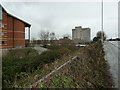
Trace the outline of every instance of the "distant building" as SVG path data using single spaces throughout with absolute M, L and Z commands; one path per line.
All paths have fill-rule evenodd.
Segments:
M 31 25 L 24 21 L 10 14 L 0 5 L 0 49 L 16 48 L 26 47 L 25 46 L 25 28 L 28 27 L 29 35 L 28 33 L 29 37 L 29 42 L 30 40 L 30 27 Z
M 59 44 L 66 45 L 70 44 L 71 42 L 71 41 L 68 37 L 64 37 L 60 39 L 59 40 Z
M 89 28 L 83 28 L 80 26 L 76 27 L 74 28 L 76 29 L 72 29 L 72 40 L 76 41 L 78 43 L 85 43 L 83 42 L 87 43 L 85 42 L 90 42 L 91 34 L 91 29 Z

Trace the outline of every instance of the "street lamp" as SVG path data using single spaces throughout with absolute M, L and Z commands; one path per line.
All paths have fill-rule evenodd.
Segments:
M 102 0 L 101 5 L 101 29 L 103 33 L 103 1 L 104 0 Z M 103 37 L 104 39 L 103 34 L 102 32 L 101 35 L 102 35 L 101 38 L 102 44 L 103 42 Z

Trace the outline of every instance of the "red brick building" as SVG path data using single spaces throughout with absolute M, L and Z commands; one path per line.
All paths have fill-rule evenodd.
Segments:
M 8 13 L 7 12 L 1 5 L 0 7 L 0 49 L 16 48 L 26 47 L 25 46 L 25 28 L 28 27 L 29 35 L 29 41 L 30 39 L 30 27 L 31 25 L 20 19 Z

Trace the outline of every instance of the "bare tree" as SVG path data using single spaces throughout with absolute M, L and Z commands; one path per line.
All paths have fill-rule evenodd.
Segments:
M 50 35 L 50 44 L 54 45 L 55 44 L 57 39 L 55 33 L 56 32 L 51 32 Z
M 51 32 L 50 35 L 50 40 L 56 40 L 56 36 L 54 32 Z
M 40 41 L 41 39 L 43 41 L 43 45 L 46 45 L 48 42 L 50 34 L 49 31 L 41 31 L 39 34 Z
M 98 31 L 96 35 L 97 38 L 101 39 L 106 40 L 106 35 L 104 31 Z
M 47 31 L 41 31 L 39 34 L 40 41 L 41 40 L 49 40 L 49 32 Z

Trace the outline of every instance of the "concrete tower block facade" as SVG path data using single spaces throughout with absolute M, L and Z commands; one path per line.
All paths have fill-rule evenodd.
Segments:
M 76 33 L 74 28 L 73 30 L 72 28 L 72 39 L 75 38 L 76 38 L 76 34 L 74 33 Z
M 72 29 L 72 40 L 75 40 L 79 42 L 90 42 L 91 34 L 91 29 L 89 28 L 83 28 L 80 26 L 76 27 L 74 28 L 76 29 Z
M 82 27 L 80 26 L 76 27 L 75 26 L 76 38 L 76 39 L 80 39 L 81 33 L 80 34 Z
M 81 35 L 82 33 L 81 37 L 81 41 L 82 40 L 86 42 L 89 42 L 91 37 L 90 28 L 83 28 L 82 31 Z

